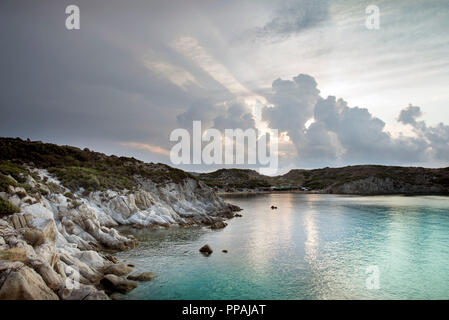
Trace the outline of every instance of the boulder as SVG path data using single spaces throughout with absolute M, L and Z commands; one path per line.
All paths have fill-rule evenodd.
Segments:
M 24 238 L 27 243 L 34 247 L 38 246 L 44 243 L 45 241 L 45 235 L 43 231 L 38 229 L 32 229 L 28 228 L 24 230 L 23 236 Z
M 86 285 L 80 284 L 79 288 L 70 289 L 66 287 L 59 291 L 59 295 L 62 300 L 110 300 L 103 290 L 97 290 L 94 286 L 90 285 Z
M 137 282 L 121 278 L 113 274 L 106 274 L 102 280 L 101 278 L 100 284 L 103 285 L 106 290 L 110 292 L 114 292 L 127 293 L 134 289 L 138 286 Z
M 90 250 L 88 251 L 83 251 L 79 254 L 78 258 L 92 268 L 97 269 L 104 267 L 104 261 L 102 257 L 95 251 Z
M 221 229 L 226 227 L 227 225 L 227 223 L 223 221 L 219 221 L 214 223 L 209 227 L 212 229 Z
M 211 247 L 207 244 L 205 245 L 198 250 L 205 255 L 207 255 L 207 256 L 213 253 L 213 251 Z
M 123 263 L 119 263 L 117 264 L 113 264 L 108 266 L 104 268 L 103 273 L 106 274 L 113 274 L 119 276 L 123 276 L 129 274 L 133 269 L 125 264 Z
M 58 296 L 49 288 L 39 274 L 32 269 L 20 263 L 16 262 L 14 265 L 10 265 L 10 268 L 4 268 L 0 268 L 0 283 L 2 283 L 0 290 L 0 300 L 58 300 Z
M 44 263 L 37 265 L 33 266 L 35 271 L 40 275 L 49 288 L 53 290 L 54 291 L 58 290 L 63 284 L 63 280 L 61 276 L 53 269 L 51 268 L 49 264 L 45 263 Z
M 225 249 L 221 251 L 224 253 L 228 253 L 228 250 Z
M 54 270 L 63 278 L 61 279 L 65 279 L 66 277 L 66 276 L 64 268 L 64 264 L 62 262 L 58 261 L 54 266 Z
M 19 220 L 19 217 L 17 215 L 13 215 L 12 217 L 11 215 L 11 221 L 15 229 L 19 229 L 21 228 L 21 224 Z
M 47 224 L 42 230 L 47 241 L 52 242 L 50 243 L 55 243 L 57 237 L 57 233 L 55 224 L 53 220 L 49 220 Z
M 95 291 L 83 299 L 85 300 L 110 300 L 110 299 L 103 290 L 97 290 Z
M 138 281 L 143 281 L 141 282 L 147 281 L 151 281 L 155 276 L 155 274 L 151 272 L 143 272 L 143 273 L 136 275 L 130 275 L 126 278 L 129 280 Z
M 110 261 L 114 263 L 118 263 L 119 261 L 117 258 L 111 255 L 105 255 L 105 258 Z
M 24 215 L 26 222 L 29 227 L 33 226 L 33 216 L 31 214 L 27 214 L 25 215 Z
M 18 218 L 22 228 L 28 228 L 27 222 L 24 216 L 22 215 L 18 215 Z

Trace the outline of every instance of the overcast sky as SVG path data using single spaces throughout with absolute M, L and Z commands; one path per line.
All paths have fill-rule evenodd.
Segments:
M 43 1 L 1 0 L 0 5 L 0 109 L 0 136 L 18 137 L 88 148 L 109 154 L 132 156 L 147 161 L 170 163 L 168 152 L 173 144 L 168 138 L 174 128 L 191 128 L 193 120 L 201 120 L 205 126 L 219 128 L 273 128 L 283 132 L 279 155 L 282 170 L 297 167 L 309 168 L 371 163 L 438 167 L 449 165 L 449 47 L 449 4 L 448 0 L 360 1 L 343 0 L 247 1 L 236 0 L 136 1 Z M 65 27 L 65 7 L 70 4 L 79 5 L 81 29 L 69 31 Z M 380 10 L 380 29 L 366 29 L 367 5 L 377 5 Z M 188 170 L 209 170 L 206 166 L 182 166 Z M 254 104 L 261 108 L 260 114 L 254 114 Z

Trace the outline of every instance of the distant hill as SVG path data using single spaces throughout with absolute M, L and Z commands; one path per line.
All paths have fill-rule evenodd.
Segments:
M 257 171 L 248 169 L 220 169 L 210 173 L 201 173 L 196 176 L 210 186 L 218 187 L 223 188 L 223 187 L 238 188 L 248 188 L 267 187 L 272 186 L 271 178 L 260 174 Z
M 234 169 L 223 169 L 210 173 L 201 174 L 197 176 L 209 185 L 224 188 L 240 188 L 278 187 L 282 186 L 295 188 L 302 187 L 315 191 L 326 193 L 353 194 L 449 194 L 449 168 L 432 169 L 419 167 L 384 166 L 376 165 L 358 165 L 338 168 L 326 168 L 309 170 L 295 169 L 281 176 L 270 177 L 261 175 L 254 170 Z

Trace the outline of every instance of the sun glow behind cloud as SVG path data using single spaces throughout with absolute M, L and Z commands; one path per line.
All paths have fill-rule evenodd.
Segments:
M 238 98 L 243 100 L 251 109 L 254 118 L 256 122 L 256 127 L 263 133 L 269 130 L 261 118 L 261 108 L 269 103 L 268 102 L 265 97 L 254 93 L 241 84 L 225 66 L 214 59 L 198 42 L 195 38 L 184 36 L 185 37 L 180 37 L 173 43 L 173 47 L 179 52 L 185 56 L 191 59 L 194 63 L 227 89 L 227 90 Z
M 147 68 L 156 73 L 168 79 L 173 83 L 181 88 L 182 90 L 187 91 L 189 85 L 201 86 L 201 85 L 190 72 L 181 68 L 168 63 L 156 60 L 146 57 L 144 60 L 144 64 Z
M 120 145 L 129 148 L 134 149 L 145 150 L 150 152 L 153 153 L 165 156 L 169 156 L 170 155 L 170 151 L 161 147 L 153 145 L 143 143 L 133 142 L 121 142 Z

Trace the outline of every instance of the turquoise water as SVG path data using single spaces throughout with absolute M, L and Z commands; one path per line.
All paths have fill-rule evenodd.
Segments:
M 227 228 L 219 230 L 212 230 L 205 228 L 140 231 L 136 234 L 142 243 L 132 251 L 118 253 L 119 257 L 135 263 L 138 270 L 155 272 L 157 276 L 152 282 L 140 283 L 139 287 L 122 298 L 129 299 L 449 299 L 449 198 L 433 196 L 408 197 L 402 196 L 380 196 L 366 197 L 302 194 L 262 194 L 260 195 L 227 197 L 226 200 L 243 208 L 243 217 L 230 220 Z M 203 257 L 197 250 L 206 243 L 215 250 L 210 257 Z M 378 270 L 378 274 L 366 272 L 369 266 Z M 374 286 L 367 287 L 367 278 L 374 279 Z M 271 210 L 270 205 L 276 205 L 279 210 Z M 224 248 L 229 253 L 221 253 Z

